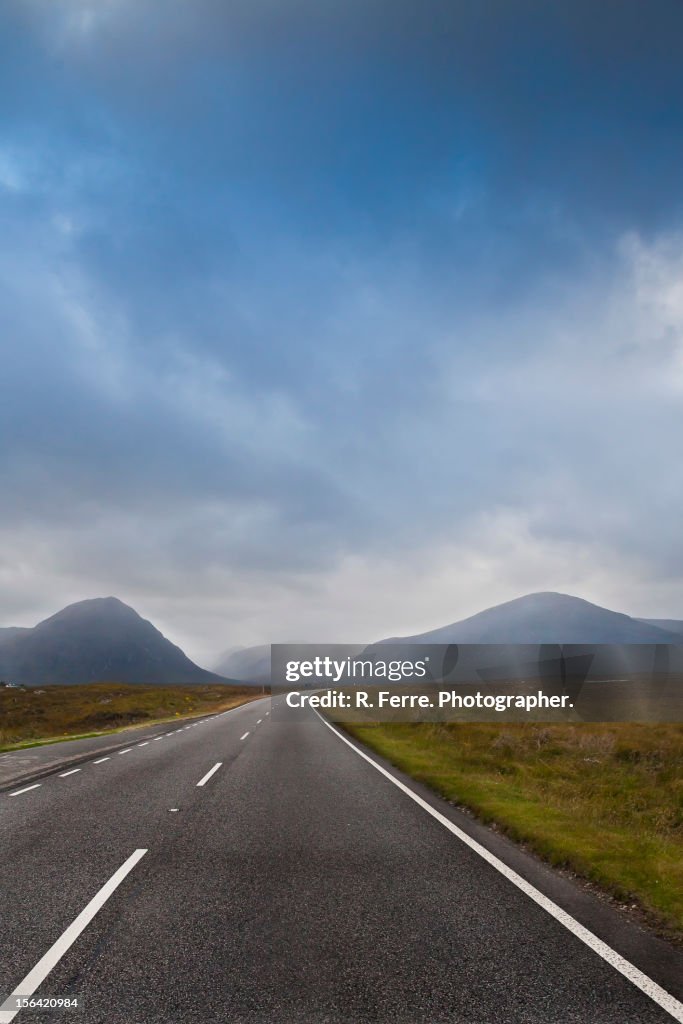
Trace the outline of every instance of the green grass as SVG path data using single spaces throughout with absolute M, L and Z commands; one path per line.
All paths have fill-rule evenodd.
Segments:
M 658 927 L 677 939 L 683 938 L 683 724 L 513 724 L 403 724 L 345 725 L 350 733 L 395 764 L 451 801 L 468 807 L 487 823 L 495 822 L 513 838 L 526 844 L 554 865 L 566 867 L 599 885 L 620 900 L 638 904 Z
M 57 686 L 38 689 L 0 689 L 0 751 L 4 751 L 116 732 L 124 728 L 221 711 L 254 698 L 254 689 L 215 684 L 195 686 L 143 686 L 107 683 L 78 686 Z

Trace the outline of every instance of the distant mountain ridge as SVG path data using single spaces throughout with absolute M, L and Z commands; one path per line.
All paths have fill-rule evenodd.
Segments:
M 34 627 L 0 627 L 0 680 L 29 685 L 71 684 L 104 681 L 156 684 L 225 682 L 241 681 L 260 685 L 270 683 L 270 646 L 262 645 L 229 651 L 211 672 L 196 665 L 147 620 L 115 597 L 90 599 L 72 604 Z M 395 637 L 369 645 L 374 648 L 387 643 L 414 644 L 548 644 L 673 645 L 683 647 L 683 620 L 636 618 L 601 607 L 571 595 L 543 592 L 524 596 L 493 607 L 462 620 L 419 634 Z
M 27 685 L 65 685 L 107 681 L 143 684 L 187 684 L 231 681 L 197 666 L 182 651 L 132 608 L 114 597 L 88 599 L 70 605 L 31 628 L 9 627 L 0 630 L 0 680 Z
M 265 644 L 241 648 L 234 648 L 225 652 L 214 665 L 216 671 L 229 676 L 245 684 L 256 685 L 271 685 L 271 645 Z M 362 645 L 331 645 L 327 644 L 324 651 L 331 657 L 342 658 L 362 651 Z M 308 644 L 288 644 L 291 658 L 306 659 L 312 655 Z
M 663 630 L 683 636 L 683 620 L 667 619 L 649 619 L 641 618 L 636 620 Z
M 643 620 L 610 610 L 573 596 L 551 592 L 540 592 L 523 596 L 487 609 L 465 619 L 420 634 L 388 638 L 380 643 L 488 644 L 609 644 L 618 645 L 641 644 L 683 644 L 683 633 L 674 631 L 673 625 L 682 625 L 673 620 Z M 661 628 L 659 623 L 671 623 L 672 629 Z
M 540 592 L 526 595 L 484 610 L 465 619 L 419 634 L 393 637 L 370 644 L 362 653 L 381 657 L 376 648 L 388 644 L 414 645 L 417 649 L 421 644 L 526 645 L 570 644 L 582 646 L 599 645 L 623 646 L 638 645 L 683 645 L 683 621 L 640 619 L 607 609 L 577 597 L 553 592 Z M 227 674 L 245 683 L 269 684 L 270 680 L 270 650 L 268 644 L 228 651 L 215 665 L 216 671 Z M 631 660 L 637 665 L 635 656 Z
M 240 680 L 241 682 L 258 685 L 269 685 L 271 674 L 271 658 L 270 645 L 264 644 L 230 650 L 220 657 L 215 666 L 215 670 L 221 674 Z

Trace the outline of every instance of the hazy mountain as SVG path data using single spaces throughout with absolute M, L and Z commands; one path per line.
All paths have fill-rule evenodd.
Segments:
M 158 684 L 203 683 L 226 680 L 195 665 L 180 648 L 170 642 L 148 621 L 142 618 L 135 610 L 113 597 L 81 601 L 71 605 L 30 629 L 9 627 L 0 631 L 0 679 L 29 685 L 72 684 L 105 681 Z
M 0 645 L 2 645 L 5 641 L 22 634 L 30 632 L 30 627 L 0 627 Z
M 232 649 L 224 653 L 215 665 L 215 671 L 221 674 L 245 683 L 260 685 L 270 685 L 271 666 L 270 645 L 256 645 L 248 647 Z
M 670 633 L 678 634 L 679 636 L 683 636 L 683 620 L 669 619 L 651 619 L 639 618 L 637 621 L 666 631 Z
M 250 647 L 231 649 L 220 658 L 215 667 L 216 671 L 246 684 L 271 685 L 271 645 L 258 645 Z M 342 658 L 359 653 L 363 650 L 361 645 L 354 646 L 329 644 L 322 645 L 300 644 L 288 644 L 288 656 L 297 659 L 308 659 L 318 655 Z
M 620 678 L 631 674 L 683 672 L 683 635 L 602 607 L 572 596 L 542 591 L 492 607 L 460 621 L 424 633 L 385 640 L 366 649 L 364 657 L 387 658 L 386 645 L 399 645 L 389 656 L 413 659 L 424 656 L 424 644 L 436 645 L 430 667 L 435 679 L 445 670 L 447 645 L 461 645 L 455 675 L 452 671 L 447 678 L 529 678 L 545 667 L 559 666 L 560 645 L 571 645 L 570 671 L 590 672 L 592 679 Z
M 667 630 L 647 620 L 641 620 L 609 610 L 573 596 L 550 592 L 542 592 L 527 595 L 485 610 L 463 620 L 417 635 L 392 638 L 384 642 L 452 644 L 617 644 L 682 644 L 681 633 Z M 655 620 L 660 623 L 677 620 Z

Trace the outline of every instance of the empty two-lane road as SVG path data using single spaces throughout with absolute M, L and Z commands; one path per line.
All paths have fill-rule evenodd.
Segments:
M 447 1022 L 531 1024 L 660 1024 L 683 1019 L 680 988 L 683 957 L 621 920 L 611 911 L 497 837 L 366 756 L 312 713 L 291 713 L 265 699 L 80 764 L 0 795 L 0 840 L 3 852 L 0 945 L 0 996 L 79 997 L 81 1009 L 59 1013 L 22 1009 L 14 1019 L 103 1024 L 326 1022 Z M 0 1023 L 13 1019 L 7 1008 Z

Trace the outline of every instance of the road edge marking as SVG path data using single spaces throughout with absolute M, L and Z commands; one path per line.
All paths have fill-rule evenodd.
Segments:
M 7 1000 L 22 996 L 31 996 L 41 984 L 133 868 L 149 850 L 137 849 L 117 870 L 102 887 L 9 996 Z M 20 1010 L 0 1010 L 0 1024 L 9 1024 Z
M 501 860 L 457 826 L 342 734 L 316 710 L 315 714 L 325 726 L 356 753 L 489 864 L 617 971 L 654 1002 L 667 1012 L 673 1019 L 683 1024 L 683 1004 L 672 995 L 609 946 Z

